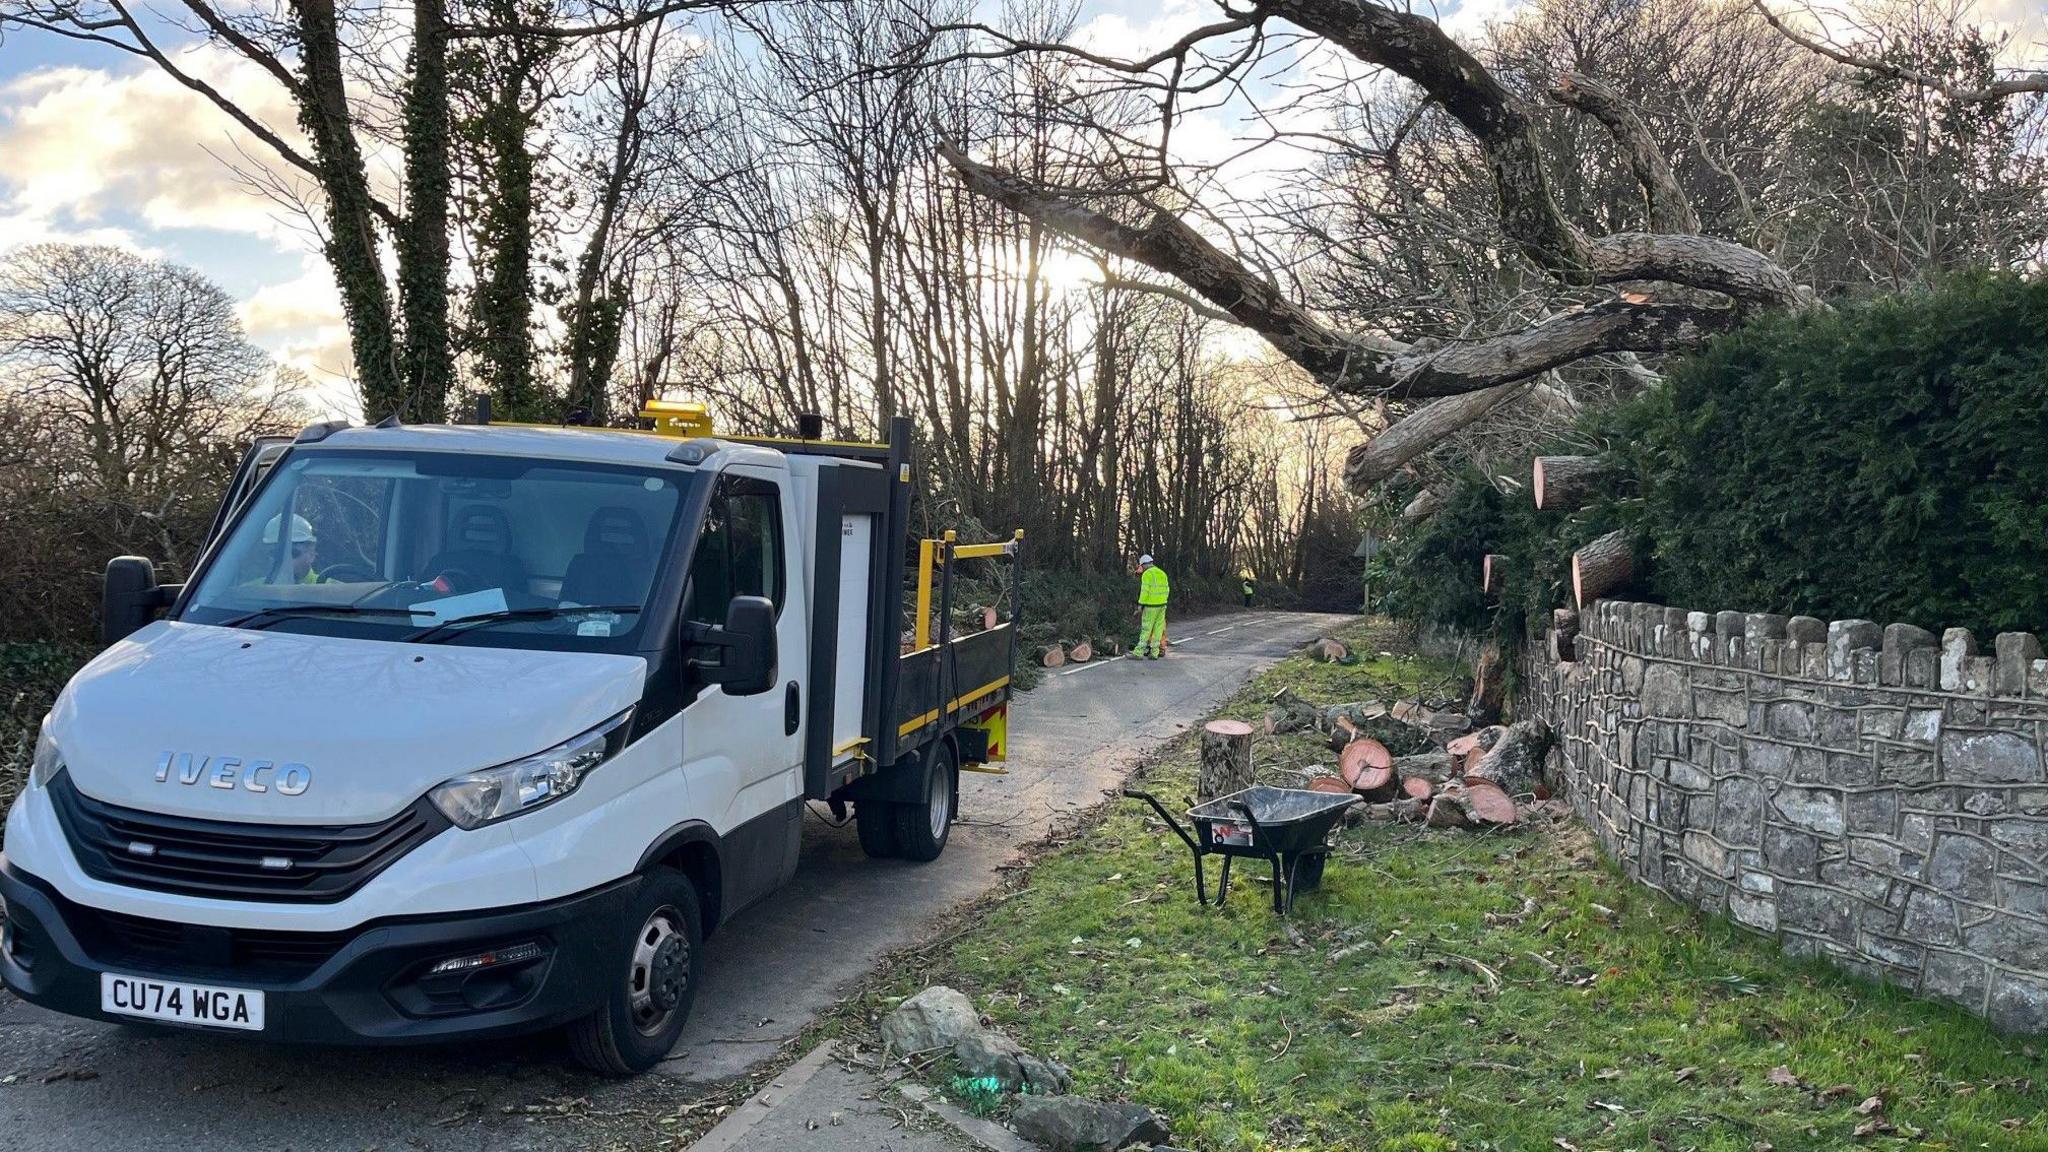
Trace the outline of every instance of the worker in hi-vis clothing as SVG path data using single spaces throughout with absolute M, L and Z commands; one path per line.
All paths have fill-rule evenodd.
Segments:
M 1248 567 L 1241 570 L 1240 574 L 1244 608 L 1252 608 L 1255 591 L 1255 576 Z
M 1166 643 L 1165 626 L 1166 608 L 1170 593 L 1170 583 L 1166 573 L 1157 566 L 1152 555 L 1146 554 L 1139 557 L 1138 565 L 1140 586 L 1138 599 L 1140 620 L 1139 638 L 1133 656 L 1143 659 L 1157 659 L 1163 657 Z

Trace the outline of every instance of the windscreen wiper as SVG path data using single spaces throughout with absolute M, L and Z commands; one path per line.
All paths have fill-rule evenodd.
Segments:
M 549 619 L 582 614 L 608 613 L 621 615 L 636 614 L 641 611 L 639 605 L 605 605 L 573 606 L 560 605 L 549 607 L 539 607 L 499 610 L 456 617 L 441 621 L 403 637 L 404 642 L 432 643 L 453 634 L 451 630 L 460 625 L 482 625 L 505 621 Z
M 235 627 L 264 628 L 281 620 L 298 616 L 352 615 L 413 617 L 420 614 L 408 609 L 363 607 L 349 604 L 329 605 L 282 605 L 256 610 L 221 622 L 220 627 Z

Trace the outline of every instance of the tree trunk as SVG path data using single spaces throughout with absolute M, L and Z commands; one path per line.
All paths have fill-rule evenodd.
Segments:
M 1201 740 L 1201 765 L 1197 788 L 1197 799 L 1204 801 L 1249 787 L 1254 783 L 1251 750 L 1253 728 L 1249 724 L 1231 720 L 1217 720 L 1204 725 Z
M 1618 470 L 1613 464 L 1599 457 L 1587 456 L 1538 456 L 1532 464 L 1532 490 L 1535 507 L 1540 510 L 1573 511 L 1585 505 L 1592 497 L 1606 490 L 1607 482 Z
M 398 239 L 400 308 L 403 315 L 405 390 L 400 414 L 413 422 L 436 423 L 445 419 L 447 396 L 454 379 L 448 312 L 450 250 L 447 231 L 451 183 L 449 149 L 451 129 L 446 0 L 415 0 L 411 79 L 405 97 L 406 221 Z
M 1486 554 L 1483 559 L 1482 568 L 1482 591 L 1489 600 L 1499 596 L 1505 588 L 1508 557 L 1500 554 Z
M 1618 530 L 1600 537 L 1578 549 L 1573 555 L 1571 567 L 1575 606 L 1582 610 L 1594 600 L 1626 584 L 1633 575 L 1633 550 L 1625 532 Z
M 334 0 L 301 0 L 293 5 L 306 91 L 300 107 L 300 122 L 312 144 L 326 205 L 327 234 L 321 243 L 337 284 L 349 333 L 353 362 L 362 394 L 365 417 L 373 421 L 402 409 L 404 400 L 391 304 L 373 220 L 373 203 L 362 153 L 350 119 Z

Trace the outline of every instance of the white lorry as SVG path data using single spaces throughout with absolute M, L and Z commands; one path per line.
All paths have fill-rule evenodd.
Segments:
M 161 587 L 148 560 L 120 557 L 106 571 L 103 652 L 73 677 L 44 721 L 29 783 L 6 816 L 0 978 L 24 999 L 81 1017 L 323 1043 L 425 1042 L 563 1027 L 579 1060 L 609 1075 L 643 1071 L 669 1052 L 693 1003 L 707 934 L 794 874 L 807 802 L 852 814 L 869 855 L 929 861 L 943 851 L 956 810 L 958 770 L 1001 759 L 1020 601 L 1012 578 L 1007 623 L 954 638 L 946 625 L 955 559 L 1019 562 L 1023 537 L 981 546 L 926 539 L 910 578 L 909 496 L 915 478 L 906 421 L 879 445 L 822 441 L 812 418 L 796 441 L 714 438 L 698 409 L 652 405 L 642 431 L 492 425 L 351 427 L 329 423 L 250 450 L 187 584 Z M 909 585 L 916 593 L 914 643 L 899 647 Z

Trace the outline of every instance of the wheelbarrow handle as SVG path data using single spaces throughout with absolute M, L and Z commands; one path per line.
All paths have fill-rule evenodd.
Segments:
M 1149 804 L 1184 843 L 1199 858 L 1200 848 L 1189 832 L 1184 829 L 1161 802 L 1149 792 L 1123 788 L 1122 795 L 1127 798 L 1142 800 Z

